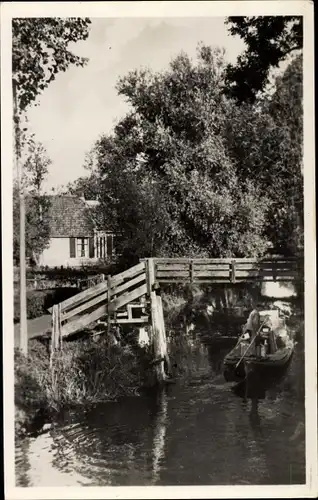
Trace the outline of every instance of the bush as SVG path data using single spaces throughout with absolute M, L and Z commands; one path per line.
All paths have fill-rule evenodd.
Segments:
M 39 342 L 36 341 L 29 344 L 29 356 L 25 357 L 17 348 L 15 352 L 15 402 L 16 406 L 23 409 L 38 408 L 44 408 L 48 407 L 47 389 L 49 382 L 49 358 L 47 350 L 45 346 Z
M 51 268 L 41 267 L 34 269 L 28 269 L 27 274 L 28 279 L 38 278 L 55 279 L 66 279 L 64 280 L 87 278 L 99 274 L 104 273 L 105 275 L 110 274 L 115 274 L 116 270 L 116 262 L 108 263 L 102 262 L 93 266 L 69 267 L 59 267 Z
M 38 317 L 46 313 L 45 304 L 47 294 L 39 292 L 38 293 L 34 292 L 32 293 L 27 293 L 27 317 L 30 319 Z
M 46 314 L 45 303 L 45 299 L 47 295 L 46 291 L 27 291 L 27 318 L 32 319 L 40 316 Z M 20 321 L 20 297 L 19 292 L 16 292 L 14 296 L 14 321 L 15 323 Z
M 32 319 L 48 313 L 48 309 L 55 304 L 63 301 L 79 292 L 79 290 L 75 288 L 56 288 L 58 289 L 38 290 L 31 290 L 27 291 L 27 318 Z M 14 323 L 19 322 L 20 316 L 19 291 L 16 290 L 14 296 Z

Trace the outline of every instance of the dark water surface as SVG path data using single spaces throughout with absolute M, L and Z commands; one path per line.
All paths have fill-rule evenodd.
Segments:
M 235 390 L 223 380 L 222 361 L 230 346 L 220 349 L 198 338 L 187 345 L 191 366 L 176 382 L 160 394 L 128 398 L 119 402 L 100 405 L 84 413 L 67 413 L 44 434 L 36 438 L 28 438 L 19 445 L 16 454 L 16 480 L 18 486 L 73 486 L 78 485 L 101 486 L 154 485 L 202 485 L 305 484 L 305 462 L 304 359 L 302 346 L 298 343 L 290 365 L 281 378 L 272 380 L 265 385 L 260 381 L 252 386 L 245 384 Z

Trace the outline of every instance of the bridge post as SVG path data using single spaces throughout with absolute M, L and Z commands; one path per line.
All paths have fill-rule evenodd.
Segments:
M 146 260 L 147 289 L 150 300 L 150 324 L 151 334 L 150 339 L 153 350 L 154 358 L 153 364 L 157 383 L 161 384 L 165 381 L 166 377 L 164 366 L 164 361 L 168 359 L 167 352 L 167 345 L 165 332 L 163 315 L 161 297 L 156 295 L 155 284 L 155 275 L 154 260 L 150 258 Z
M 194 264 L 193 259 L 190 259 L 189 266 L 189 270 L 191 289 L 193 284 L 194 278 Z
M 232 260 L 231 264 L 231 268 L 230 275 L 231 283 L 236 283 L 236 261 L 234 260 Z

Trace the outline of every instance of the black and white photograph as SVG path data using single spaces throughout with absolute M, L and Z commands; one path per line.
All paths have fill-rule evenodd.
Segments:
M 6 484 L 7 498 L 167 498 L 268 497 L 317 497 L 317 416 L 314 145 L 313 8 L 312 2 L 254 2 L 91 2 L 2 2 L 2 159 L 3 325 Z

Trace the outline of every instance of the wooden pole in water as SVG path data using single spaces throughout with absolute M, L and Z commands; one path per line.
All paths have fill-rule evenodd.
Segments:
M 154 357 L 154 365 L 155 369 L 156 379 L 159 384 L 163 383 L 165 381 L 164 360 L 163 354 L 164 350 L 164 343 L 162 331 L 161 326 L 160 315 L 156 293 L 154 289 L 155 279 L 155 273 L 154 262 L 152 258 L 149 257 L 147 265 L 147 280 L 148 288 L 150 295 L 151 326 L 152 336 L 152 341 Z
M 164 318 L 162 302 L 162 298 L 159 294 L 157 297 L 158 310 L 159 314 L 160 326 L 161 344 L 162 354 L 166 362 L 168 372 L 171 373 L 171 368 L 170 361 L 168 353 L 167 344 L 166 332 Z
M 149 269 L 149 258 L 145 259 L 145 272 L 146 276 L 147 294 L 147 299 L 145 300 L 149 300 L 149 317 L 148 330 L 149 342 L 152 347 L 153 347 L 153 336 L 152 332 L 151 315 L 151 293 L 152 289 L 151 278 L 152 278 L 151 273 Z

